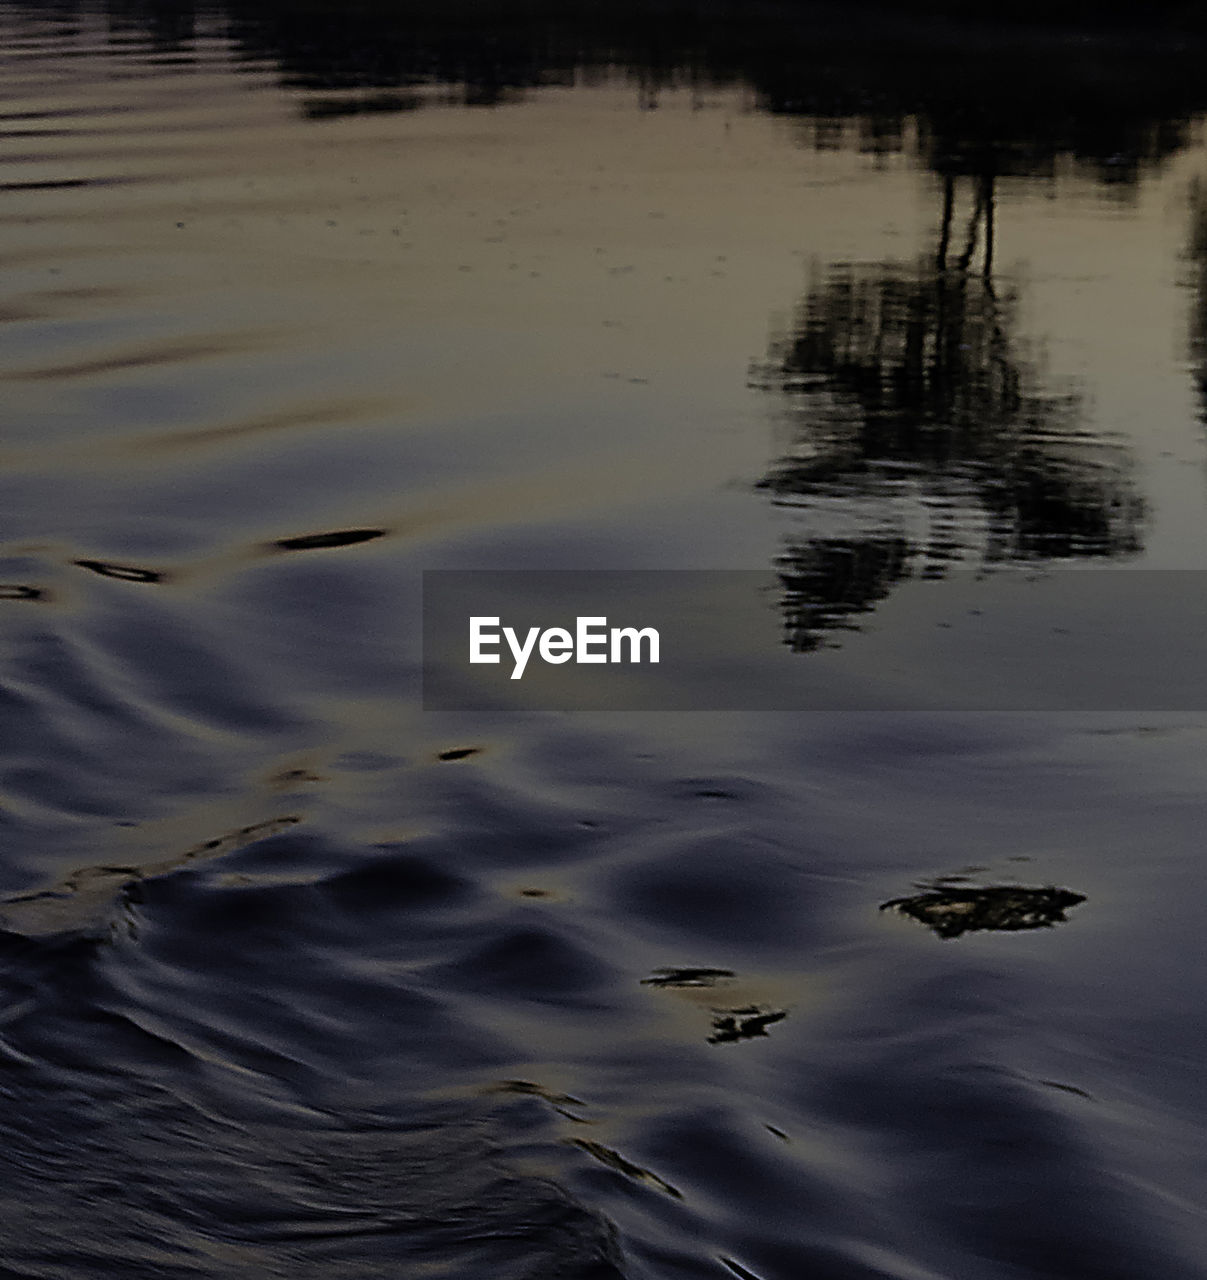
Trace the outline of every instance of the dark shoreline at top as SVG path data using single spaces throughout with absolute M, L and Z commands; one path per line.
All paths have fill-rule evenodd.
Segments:
M 607 23 L 623 20 L 718 22 L 737 25 L 779 23 L 849 30 L 856 24 L 864 37 L 900 29 L 917 30 L 920 25 L 944 28 L 953 34 L 1011 28 L 1092 38 L 1098 34 L 1119 33 L 1162 40 L 1207 32 L 1207 6 L 1196 0 L 1154 0 L 1143 5 L 1135 0 L 999 0 L 991 4 L 978 0 L 911 0 L 903 4 L 883 0 L 709 0 L 338 0 L 252 0 L 252 6 L 264 10 L 276 9 L 307 17 L 330 14 L 439 18 L 447 22 L 498 20 Z M 155 6 L 152 0 L 120 6 L 130 13 Z
M 224 35 L 239 60 L 270 62 L 306 117 L 319 122 L 351 114 L 415 110 L 434 100 L 422 91 L 443 85 L 442 101 L 475 108 L 498 106 L 534 89 L 569 85 L 620 69 L 634 84 L 642 107 L 657 107 L 662 90 L 685 86 L 747 84 L 760 111 L 802 119 L 863 121 L 866 149 L 899 150 L 910 133 L 926 166 L 942 176 L 1051 175 L 1059 155 L 1071 156 L 1120 190 L 1133 186 L 1143 170 L 1185 146 L 1192 119 L 1207 110 L 1207 83 L 1202 74 L 1207 31 L 1200 6 L 1183 0 L 1155 0 L 1147 6 L 1108 0 L 1017 0 L 990 8 L 963 0 L 921 0 L 907 5 L 807 0 L 10 0 L 10 10 L 53 22 L 65 40 L 96 35 L 83 16 L 100 17 L 113 36 L 139 32 L 165 53 L 189 58 L 198 32 Z

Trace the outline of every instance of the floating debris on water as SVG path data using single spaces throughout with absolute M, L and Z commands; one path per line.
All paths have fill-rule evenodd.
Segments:
M 288 788 L 293 786 L 328 781 L 324 776 L 302 767 L 284 768 L 267 778 L 267 784 L 275 788 Z
M 1066 921 L 1066 911 L 1086 900 L 1084 895 L 1056 887 L 1029 888 L 1017 886 L 957 887 L 933 888 L 917 895 L 894 899 L 881 904 L 880 910 L 892 909 L 924 924 L 943 939 L 955 938 L 966 932 L 982 930 L 1014 931 L 1049 927 Z
M 162 572 L 135 566 L 129 566 L 89 559 L 77 559 L 72 563 L 100 575 L 126 581 L 148 583 L 157 583 L 165 580 L 165 576 Z
M 631 1179 L 649 1184 L 677 1199 L 683 1199 L 682 1193 L 655 1173 L 631 1162 L 614 1150 L 602 1144 L 585 1139 L 577 1138 L 569 1140 L 570 1144 L 579 1148 L 610 1168 Z
M 712 1023 L 713 1034 L 708 1037 L 708 1043 L 713 1044 L 729 1043 L 767 1035 L 766 1027 L 787 1018 L 787 1010 L 761 1008 L 758 1006 L 750 1006 L 742 1008 L 714 1011 Z
M 482 748 L 478 747 L 464 747 L 462 748 L 454 748 L 439 752 L 437 758 L 441 761 L 455 761 L 464 759 L 482 752 Z
M 361 543 L 384 536 L 385 530 L 379 529 L 352 529 L 292 537 L 275 540 L 272 545 L 278 549 L 291 551 L 313 549 L 333 548 Z
M 707 967 L 667 967 L 655 970 L 653 974 L 641 980 L 641 985 L 678 992 L 693 1003 L 707 1007 L 710 1021 L 708 1044 L 719 1044 L 766 1036 L 766 1028 L 788 1016 L 787 1010 L 767 1004 L 753 1003 L 724 1007 L 707 1003 L 710 998 L 702 993 L 716 987 L 728 988 L 732 999 L 738 975 L 730 969 Z M 749 998 L 757 993 L 748 988 L 744 993 Z
M 736 973 L 727 969 L 698 967 L 696 968 L 659 968 L 650 976 L 641 980 L 642 985 L 661 987 L 714 987 L 719 981 L 734 978 Z
M 196 858 L 220 856 L 279 833 L 301 822 L 301 817 L 297 815 L 286 815 L 239 828 L 225 835 L 205 841 L 172 858 L 156 863 L 145 865 L 140 870 L 144 877 L 165 874 Z

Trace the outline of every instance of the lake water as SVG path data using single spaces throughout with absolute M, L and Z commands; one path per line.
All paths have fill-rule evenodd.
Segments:
M 0 701 L 0 1274 L 23 1278 L 262 1277 L 628 1280 L 1167 1280 L 1207 1276 L 1204 931 L 1207 712 L 952 713 L 425 713 L 420 692 L 420 575 L 428 569 L 756 569 L 779 575 L 768 640 L 795 662 L 861 672 L 964 609 L 960 581 L 1049 584 L 1057 572 L 1207 569 L 1207 179 L 1200 49 L 1179 33 L 989 30 L 705 8 L 563 12 L 231 1 L 225 6 L 0 0 Z M 1062 628 L 1029 657 L 1050 675 Z

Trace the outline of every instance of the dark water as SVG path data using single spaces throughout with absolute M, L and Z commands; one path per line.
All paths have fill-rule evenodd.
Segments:
M 944 599 L 950 570 L 1045 575 L 1060 567 L 1204 568 L 1207 371 L 1201 55 L 1191 29 L 974 29 L 708 10 L 423 12 L 389 6 L 0 3 L 2 757 L 0 960 L 0 1274 L 16 1277 L 755 1277 L 759 1280 L 1151 1280 L 1205 1276 L 1203 715 L 439 715 L 418 709 L 419 572 L 433 568 L 778 568 L 783 635 L 800 659 L 886 629 L 910 601 Z

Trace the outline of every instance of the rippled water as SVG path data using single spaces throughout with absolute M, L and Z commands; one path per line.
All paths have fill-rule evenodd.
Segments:
M 527 1277 L 1152 1280 L 1206 1275 L 1203 1067 L 1203 715 L 440 715 L 419 710 L 419 573 L 430 568 L 778 568 L 784 638 L 800 657 L 891 632 L 895 615 L 946 600 L 949 569 L 1049 574 L 1057 565 L 1204 568 L 1207 206 L 1199 52 L 1191 35 L 859 26 L 832 15 L 499 11 L 431 15 L 403 5 L 0 3 L 1 535 L 0 1270 L 13 1277 Z

